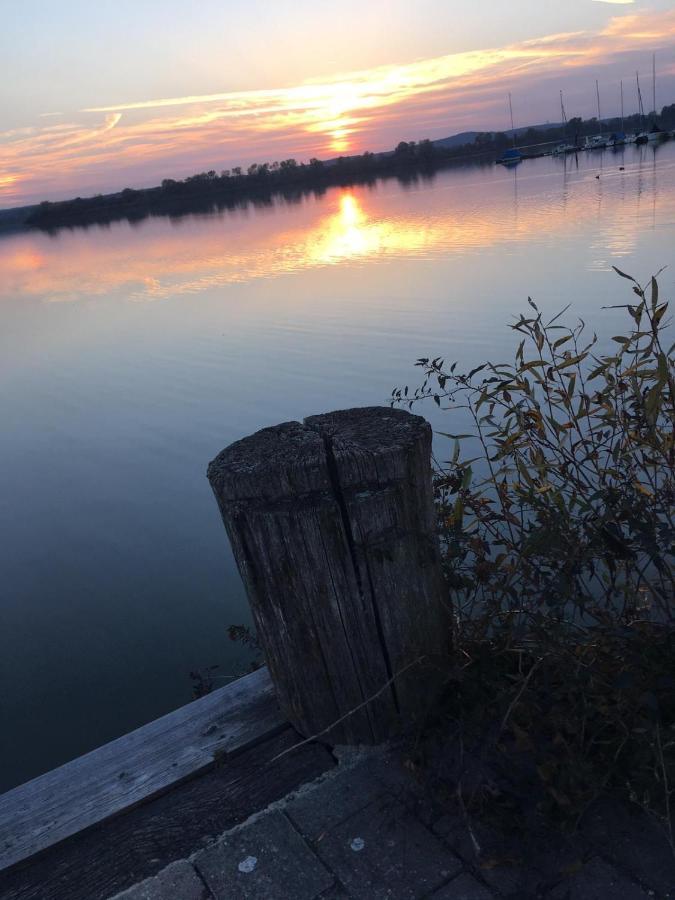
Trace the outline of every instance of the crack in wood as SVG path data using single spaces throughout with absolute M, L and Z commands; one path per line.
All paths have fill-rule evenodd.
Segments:
M 431 429 L 426 420 L 403 411 L 374 407 L 329 413 L 263 430 L 226 448 L 209 466 L 208 475 L 248 593 L 261 642 L 282 707 L 302 735 L 329 733 L 329 740 L 345 743 L 378 743 L 415 718 L 428 698 L 433 677 L 409 666 L 413 655 L 431 661 L 441 653 L 445 640 L 442 579 L 431 482 Z

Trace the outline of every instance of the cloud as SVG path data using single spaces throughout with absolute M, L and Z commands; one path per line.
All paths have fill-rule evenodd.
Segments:
M 593 0 L 593 2 L 600 2 L 617 5 L 628 5 L 633 4 L 636 0 Z
M 120 121 L 123 115 L 119 112 L 115 112 L 110 114 L 106 116 L 103 131 L 109 131 L 116 127 L 116 126 Z
M 547 92 L 556 97 L 558 90 L 579 83 L 592 82 L 600 70 L 625 58 L 624 77 L 636 69 L 632 55 L 662 49 L 663 77 L 674 62 L 675 10 L 662 13 L 645 11 L 614 16 L 601 30 L 549 34 L 511 45 L 457 53 L 396 65 L 387 65 L 278 88 L 159 98 L 92 107 L 29 127 L 0 133 L 0 198 L 5 204 L 96 190 L 108 190 L 136 183 L 155 183 L 165 176 L 177 177 L 200 168 L 214 168 L 259 159 L 322 156 L 385 147 L 402 137 L 442 136 L 471 128 L 505 127 L 504 95 L 514 90 L 514 105 L 522 107 L 528 97 L 528 124 L 534 114 L 530 97 Z

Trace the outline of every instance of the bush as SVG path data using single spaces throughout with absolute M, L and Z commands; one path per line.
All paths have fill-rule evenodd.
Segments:
M 598 337 L 586 338 L 584 322 L 569 326 L 561 322 L 566 309 L 548 322 L 530 298 L 531 315 L 519 317 L 511 327 L 522 337 L 511 364 L 485 363 L 464 374 L 439 358 L 417 360 L 425 376 L 418 390 L 396 389 L 392 403 L 412 405 L 428 399 L 447 411 L 463 409 L 473 423 L 472 435 L 443 434 L 454 442 L 452 458 L 438 468 L 435 480 L 445 569 L 452 598 L 457 667 L 449 676 L 448 711 L 476 734 L 501 723 L 490 739 L 499 753 L 527 751 L 542 789 L 542 803 L 573 823 L 604 788 L 619 785 L 666 823 L 672 845 L 671 787 L 675 779 L 674 603 L 675 507 L 675 344 L 665 349 L 668 304 L 660 299 L 657 277 L 644 289 L 632 277 L 615 270 L 633 286 L 634 302 L 623 305 L 630 323 L 627 334 L 613 337 L 614 351 L 598 356 Z M 469 439 L 479 448 L 469 458 L 463 452 Z

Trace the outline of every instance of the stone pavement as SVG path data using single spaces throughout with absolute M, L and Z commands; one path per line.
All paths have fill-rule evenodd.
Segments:
M 115 900 L 379 900 L 491 900 L 497 898 L 564 900 L 670 900 L 675 897 L 675 859 L 659 831 L 648 819 L 637 818 L 622 808 L 598 808 L 581 834 L 568 840 L 559 835 L 539 835 L 532 847 L 524 848 L 522 838 L 467 823 L 459 810 L 441 813 L 392 752 L 349 753 L 337 768 L 226 833 L 187 859 L 177 861 L 155 876 L 116 896 Z

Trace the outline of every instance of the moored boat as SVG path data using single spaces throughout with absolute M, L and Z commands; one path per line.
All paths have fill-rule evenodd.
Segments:
M 508 149 L 503 152 L 501 157 L 496 160 L 497 164 L 512 166 L 521 162 L 525 157 L 519 148 L 516 147 L 516 137 L 513 119 L 513 112 L 511 94 L 509 92 L 508 99 L 513 147 Z
M 607 147 L 607 139 L 602 135 L 596 135 L 594 136 L 587 136 L 584 144 L 583 149 L 590 150 L 603 149 Z
M 662 130 L 655 122 L 647 137 L 648 142 L 660 142 L 666 140 L 669 136 L 668 132 Z
M 501 157 L 496 160 L 496 164 L 509 165 L 513 165 L 521 162 L 525 158 L 520 149 L 514 147 L 505 150 Z
M 574 144 L 564 141 L 564 142 L 555 147 L 550 153 L 554 156 L 563 156 L 572 153 L 577 152 L 579 148 Z M 563 137 L 566 136 L 568 129 L 568 123 L 563 98 L 563 93 L 561 89 L 560 94 L 560 100 L 563 129 Z
M 570 153 L 574 153 L 578 151 L 577 147 L 571 144 L 561 144 L 554 148 L 551 152 L 553 156 L 560 156 L 565 155 Z

